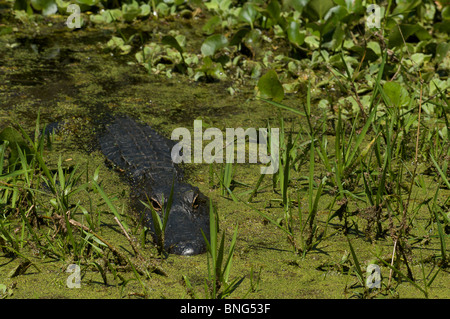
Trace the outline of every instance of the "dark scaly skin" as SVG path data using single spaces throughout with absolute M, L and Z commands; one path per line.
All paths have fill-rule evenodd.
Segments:
M 173 162 L 171 158 L 171 150 L 174 142 L 162 136 L 148 126 L 138 123 L 127 117 L 116 117 L 112 123 L 106 126 L 106 132 L 99 137 L 99 142 L 102 152 L 112 163 L 125 171 L 130 179 L 133 191 L 132 200 L 133 206 L 141 215 L 146 225 L 154 232 L 150 210 L 142 204 L 141 200 L 148 203 L 147 197 L 160 214 L 162 205 L 161 199 L 168 200 L 173 181 L 174 185 L 172 205 L 165 233 L 165 250 L 171 253 L 182 255 L 193 255 L 202 253 L 206 251 L 206 245 L 200 229 L 202 229 L 209 241 L 209 207 L 208 198 L 200 192 L 198 188 L 182 181 L 181 171 Z M 158 239 L 153 234 L 155 242 Z

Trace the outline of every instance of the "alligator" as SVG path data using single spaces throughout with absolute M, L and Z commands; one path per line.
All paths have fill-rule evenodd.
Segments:
M 171 151 L 174 142 L 166 138 L 147 125 L 139 123 L 128 117 L 114 117 L 110 123 L 105 125 L 105 131 L 98 136 L 99 144 L 102 152 L 111 163 L 124 171 L 131 186 L 131 205 L 141 218 L 143 222 L 151 231 L 153 239 L 156 244 L 161 245 L 154 229 L 151 211 L 142 202 L 151 204 L 161 217 L 163 211 L 173 187 L 172 204 L 165 232 L 163 247 L 166 252 L 181 255 L 192 255 L 204 253 L 206 249 L 206 244 L 201 229 L 209 241 L 209 199 L 200 192 L 198 188 L 183 181 L 183 173 L 180 167 L 172 162 Z

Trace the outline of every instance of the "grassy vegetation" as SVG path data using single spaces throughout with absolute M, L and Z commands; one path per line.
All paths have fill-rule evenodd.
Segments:
M 247 165 L 227 163 L 210 165 L 193 172 L 202 171 L 203 190 L 216 202 L 211 207 L 211 238 L 207 239 L 208 253 L 178 262 L 201 268 L 194 274 L 187 268 L 171 270 L 174 257 L 163 254 L 164 230 L 170 210 L 170 203 L 162 219 L 155 213 L 159 246 L 148 245 L 147 230 L 129 216 L 121 194 L 115 193 L 107 183 L 108 176 L 101 162 L 72 164 L 60 156 L 51 163 L 45 157 L 53 150 L 55 136 L 42 134 L 43 126 L 38 116 L 34 130 L 12 122 L 0 132 L 0 249 L 6 259 L 14 262 L 14 268 L 0 276 L 0 297 L 14 297 L 15 286 L 6 282 L 33 271 L 40 273 L 50 260 L 65 266 L 61 273 L 72 264 L 80 266 L 83 284 L 92 273 L 100 277 L 105 289 L 114 289 L 116 296 L 154 297 L 153 286 L 158 280 L 173 288 L 174 275 L 182 286 L 181 297 L 216 298 L 257 296 L 266 283 L 277 287 L 268 273 L 277 271 L 270 266 L 295 269 L 298 281 L 309 264 L 314 264 L 315 271 L 304 285 L 317 286 L 317 278 L 339 276 L 339 286 L 333 286 L 339 296 L 365 298 L 396 298 L 412 288 L 414 297 L 435 297 L 436 282 L 449 284 L 450 191 L 449 56 L 448 32 L 450 5 L 443 1 L 381 1 L 381 28 L 366 27 L 368 1 L 204 1 L 163 1 L 137 2 L 76 0 L 82 10 L 82 29 L 108 28 L 113 34 L 100 46 L 103 51 L 125 59 L 133 68 L 143 68 L 149 77 L 161 76 L 190 81 L 189 91 L 196 84 L 217 85 L 236 101 L 246 101 L 241 108 L 256 104 L 260 114 L 249 107 L 248 113 L 258 124 L 280 128 L 279 171 L 272 176 L 260 174 Z M 25 27 L 35 21 L 65 21 L 68 2 L 16 0 L 12 16 Z M 288 262 L 260 254 L 252 237 L 263 242 L 267 250 L 289 250 Z M 218 115 L 212 119 L 201 113 L 204 122 L 221 128 L 248 122 Z M 140 102 L 120 110 L 151 117 Z M 371 288 L 367 283 L 377 279 L 374 264 L 383 270 L 379 288 Z M 6 37 L 14 35 L 13 27 L 5 22 L 0 28 L 0 35 Z M 162 121 L 179 111 L 176 106 L 168 112 L 160 106 Z M 85 87 L 80 83 L 81 91 L 96 95 L 96 87 Z M 107 230 L 113 228 L 119 239 Z M 55 9 L 62 15 L 51 16 Z M 176 27 L 178 22 L 190 28 Z

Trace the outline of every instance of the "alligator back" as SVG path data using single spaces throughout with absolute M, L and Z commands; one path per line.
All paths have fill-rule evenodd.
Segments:
M 180 169 L 174 164 L 171 158 L 171 149 L 174 143 L 158 133 L 150 127 L 136 122 L 132 119 L 127 117 L 117 117 L 112 124 L 106 126 L 106 134 L 101 135 L 99 139 L 102 152 L 107 158 L 117 166 L 125 170 L 134 178 L 149 178 L 157 182 L 167 178 L 171 180 L 174 176 L 178 179 L 181 175 Z

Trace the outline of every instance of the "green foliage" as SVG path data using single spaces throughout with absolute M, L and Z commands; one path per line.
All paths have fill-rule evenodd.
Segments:
M 57 6 L 54 0 L 30 0 L 31 4 L 34 9 L 42 12 L 43 15 L 49 15 L 55 13 L 57 10 Z
M 400 61 L 408 71 L 423 66 L 428 70 L 423 76 L 428 79 L 434 76 L 430 68 L 434 64 L 448 65 L 446 41 L 436 41 L 435 34 L 446 39 L 449 31 L 445 23 L 449 7 L 423 1 L 392 1 L 380 6 L 381 29 L 365 27 L 370 13 L 366 12 L 369 4 L 362 1 L 326 0 L 311 1 L 303 0 L 292 0 L 283 2 L 278 0 L 241 2 L 211 0 L 201 3 L 197 1 L 173 1 L 153 0 L 147 3 L 135 0 L 128 2 L 115 1 L 77 0 L 82 6 L 82 11 L 90 10 L 97 12 L 89 16 L 90 22 L 97 24 L 117 23 L 117 35 L 113 36 L 107 45 L 109 49 L 125 55 L 133 52 L 138 62 L 151 73 L 157 74 L 162 73 L 172 78 L 174 72 L 182 73 L 197 81 L 202 80 L 212 81 L 229 79 L 240 82 L 250 79 L 256 81 L 265 73 L 260 70 L 272 70 L 276 72 L 286 93 L 296 93 L 304 84 L 299 77 L 302 68 L 324 68 L 324 62 L 351 75 L 352 82 L 375 70 L 366 68 L 383 60 L 383 48 L 388 47 L 395 56 L 403 56 L 403 46 L 413 51 L 408 58 Z M 141 43 L 132 37 L 126 38 L 121 33 L 120 23 L 133 23 L 140 20 L 155 19 L 171 19 L 182 16 L 186 19 L 193 19 L 197 10 L 204 10 L 207 14 L 201 26 L 204 36 L 200 44 L 188 45 L 177 43 L 180 32 L 173 30 L 171 35 L 160 33 L 149 43 Z M 41 12 L 52 12 L 56 5 L 61 13 L 65 12 L 68 3 L 58 0 L 15 0 L 16 9 Z M 365 101 L 345 98 L 339 103 L 351 103 L 353 110 L 345 110 L 351 113 Z M 444 20 L 431 25 L 432 31 L 423 24 L 434 20 Z M 178 56 L 166 48 L 159 47 L 161 43 L 178 52 Z M 412 47 L 416 40 L 420 45 Z M 387 69 L 391 76 L 395 71 Z M 278 102 L 281 95 L 278 91 Z M 401 85 L 402 79 L 397 82 Z
M 322 20 L 325 16 L 328 11 L 334 6 L 334 4 L 332 0 L 320 0 L 316 1 L 309 1 L 308 5 L 306 6 L 306 10 L 307 14 L 310 18 L 315 19 Z
M 252 30 L 254 27 L 254 23 L 258 14 L 258 12 L 255 7 L 252 3 L 245 3 L 241 10 L 240 11 L 239 15 L 239 19 L 249 24 Z
M 396 82 L 386 82 L 383 87 L 384 91 L 389 99 L 391 106 L 399 108 L 408 104 L 410 100 L 409 95 L 406 89 Z
M 133 1 L 129 4 L 124 3 L 122 6 L 122 15 L 124 19 L 124 20 L 129 22 L 132 21 L 141 14 L 141 9 L 136 1 Z M 149 12 L 147 9 L 146 13 L 148 14 Z
M 215 62 L 209 57 L 205 57 L 203 60 L 203 65 L 200 66 L 196 71 L 195 75 L 195 79 L 197 80 L 201 78 L 205 78 L 207 80 L 212 79 L 216 79 L 223 80 L 226 78 L 226 74 L 223 68 L 221 63 Z
M 270 70 L 258 80 L 258 87 L 261 97 L 268 99 L 272 99 L 276 102 L 282 101 L 284 97 L 284 91 L 282 86 L 275 71 L 274 70 Z
M 288 40 L 292 43 L 298 46 L 301 46 L 304 42 L 306 34 L 301 32 L 300 31 L 300 23 L 294 20 L 290 21 L 288 26 L 287 29 Z
M 213 299 L 222 299 L 227 297 L 238 287 L 245 277 L 235 279 L 231 281 L 229 279 L 237 236 L 238 226 L 236 226 L 229 248 L 228 254 L 226 254 L 224 246 L 225 240 L 225 235 L 223 232 L 220 243 L 218 241 L 218 233 L 216 215 L 211 199 L 210 201 L 210 240 L 208 240 L 202 230 L 202 233 L 207 246 L 208 268 L 208 279 L 205 283 L 205 295 Z
M 31 151 L 22 136 L 17 130 L 12 127 L 5 127 L 0 133 L 0 141 L 6 142 L 2 148 L 2 152 L 4 152 L 8 146 L 11 152 L 9 159 L 10 165 L 14 165 L 19 158 L 19 151 L 22 151 L 26 155 L 30 155 Z
M 286 236 L 295 254 L 305 258 L 308 252 L 321 249 L 325 239 L 341 232 L 347 235 L 351 269 L 348 276 L 356 276 L 357 283 L 351 287 L 364 293 L 356 295 L 364 298 L 373 296 L 365 286 L 363 261 L 353 243 L 363 236 L 378 249 L 371 257 L 391 271 L 389 277 L 383 279 L 382 293 L 388 293 L 406 281 L 428 298 L 433 281 L 448 265 L 449 201 L 441 194 L 449 188 L 448 168 L 450 128 L 448 99 L 450 60 L 448 43 L 450 7 L 441 1 L 406 0 L 388 1 L 380 4 L 381 28 L 367 26 L 369 2 L 358 0 L 220 1 L 114 1 L 78 0 L 85 17 L 91 10 L 89 24 L 112 24 L 116 31 L 103 48 L 123 55 L 134 54 L 136 62 L 150 73 L 172 77 L 176 71 L 195 81 L 222 81 L 234 95 L 245 85 L 256 88 L 256 95 L 276 110 L 282 131 L 278 172 L 268 183 L 265 175 L 257 176 L 255 187 L 240 194 L 236 189 L 240 179 L 231 163 L 224 164 L 219 176 L 221 194 L 253 211 Z M 90 230 L 94 232 L 97 224 L 87 209 L 73 202 L 75 193 L 89 190 L 100 194 L 106 206 L 119 221 L 123 221 L 113 202 L 101 187 L 97 177 L 80 185 L 79 175 L 65 169 L 59 160 L 56 171 L 49 170 L 43 156 L 44 139 L 30 137 L 20 128 L 6 128 L 0 134 L 0 191 L 0 202 L 7 218 L 0 219 L 2 250 L 19 257 L 26 242 L 31 240 L 45 253 L 61 259 L 79 258 L 91 247 L 95 258 L 101 256 L 108 245 L 88 230 L 74 227 L 73 215 L 65 215 L 72 205 L 85 216 Z M 208 242 L 208 275 L 205 285 L 205 296 L 215 298 L 229 297 L 243 279 L 230 280 L 231 264 L 237 239 L 236 226 L 227 255 L 224 234 L 219 239 L 216 216 L 211 205 L 211 237 Z M 35 229 L 28 216 L 28 210 L 36 204 L 37 183 L 44 183 L 51 192 L 49 222 L 66 226 L 68 232 L 55 234 L 55 241 Z M 64 13 L 68 3 L 58 0 L 15 0 L 16 19 L 24 19 L 24 15 Z M 281 204 L 278 217 L 258 207 L 254 200 L 261 189 L 273 187 L 273 200 Z M 430 241 L 437 243 L 430 259 L 416 263 L 422 269 L 422 282 L 418 281 L 410 259 Z M 146 203 L 151 212 L 159 242 L 163 243 L 170 208 L 159 213 Z M 125 37 L 123 30 L 138 28 L 148 24 L 153 28 Z M 388 259 L 382 255 L 377 243 L 380 238 L 389 246 Z M 422 209 L 428 209 L 429 218 L 424 226 L 417 216 Z M 295 94 L 295 105 L 281 103 L 289 94 Z M 295 134 L 285 130 L 286 123 L 294 123 Z M 424 263 L 433 263 L 429 275 L 424 273 Z M 18 210 L 19 222 L 10 217 L 11 210 Z M 12 28 L 0 28 L 0 34 L 12 34 Z M 283 120 L 283 112 L 289 112 L 289 122 Z M 187 289 L 194 291 L 185 275 Z M 325 206 L 322 201 L 323 196 L 330 196 Z M 94 262 L 96 268 L 104 272 L 101 264 Z M 415 187 L 419 187 L 423 196 L 419 198 Z M 179 25 L 194 27 L 178 30 Z M 325 219 L 319 220 L 321 213 L 327 213 Z M 13 226 L 21 230 L 13 233 Z M 1 285 L 0 295 L 6 291 Z
M 78 3 L 85 6 L 86 7 L 90 7 L 95 6 L 101 1 L 97 0 L 76 0 L 77 2 Z
M 205 57 L 212 56 L 219 50 L 227 46 L 228 44 L 228 39 L 223 35 L 216 34 L 218 35 L 213 35 L 207 38 L 206 38 L 201 47 L 201 51 L 202 53 Z
M 39 118 L 37 119 L 34 138 L 30 137 L 23 128 L 17 125 L 18 130 L 8 127 L 2 131 L 1 137 L 4 142 L 0 146 L 0 250 L 11 258 L 20 258 L 24 261 L 11 271 L 10 277 L 22 275 L 32 266 L 40 273 L 40 270 L 29 256 L 29 246 L 37 248 L 32 257 L 48 258 L 64 261 L 76 262 L 87 267 L 94 266 L 103 274 L 104 282 L 108 286 L 105 267 L 115 274 L 114 276 L 126 283 L 122 276 L 117 274 L 117 269 L 125 265 L 134 271 L 136 278 L 141 282 L 140 276 L 159 269 L 152 266 L 148 261 L 142 265 L 140 261 L 132 260 L 124 255 L 114 246 L 97 233 L 100 212 L 94 210 L 92 206 L 85 208 L 80 203 L 79 195 L 89 196 L 91 192 L 98 192 L 104 200 L 107 205 L 124 231 L 129 228 L 117 210 L 111 199 L 99 184 L 99 168 L 96 169 L 91 179 L 85 171 L 80 170 L 80 164 L 70 168 L 65 166 L 60 155 L 56 168 L 50 169 L 44 158 L 45 145 L 50 146 L 53 140 L 45 134 L 39 134 L 45 130 L 39 130 Z M 9 297 L 12 291 L 2 289 L 0 293 L 0 297 Z M 16 165 L 4 165 L 8 162 L 12 164 L 12 159 Z M 139 263 L 140 274 L 135 268 Z M 140 254 L 133 246 L 135 253 Z M 85 175 L 87 180 L 82 180 Z

